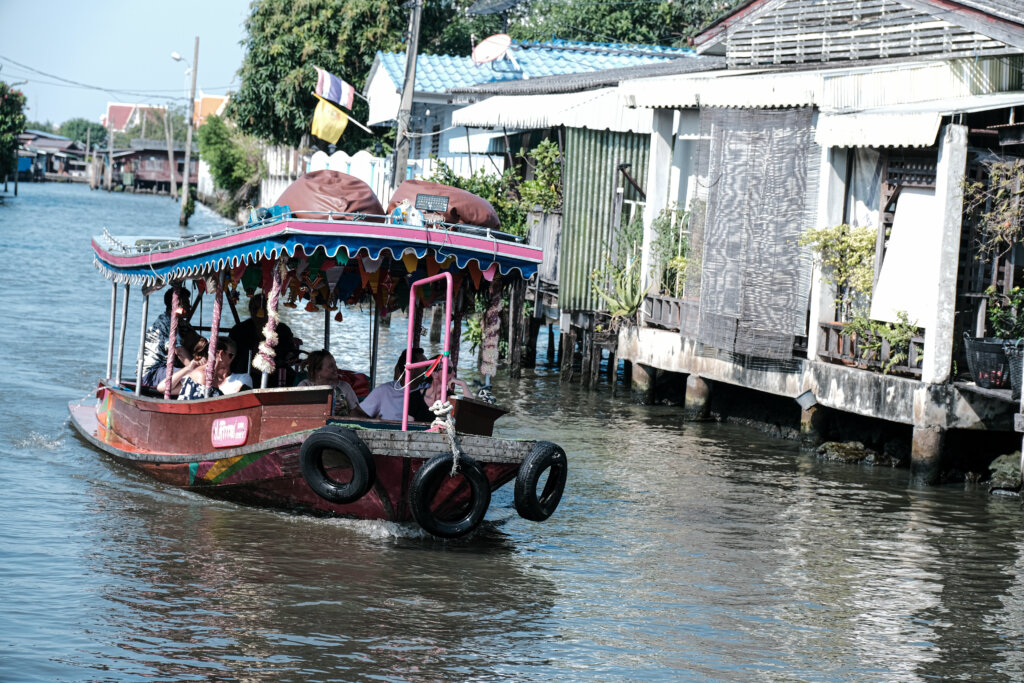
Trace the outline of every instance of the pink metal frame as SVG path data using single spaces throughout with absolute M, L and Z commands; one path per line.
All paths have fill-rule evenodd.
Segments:
M 448 271 L 413 282 L 411 286 L 408 313 L 409 322 L 408 326 L 404 386 L 402 431 L 408 431 L 409 408 L 412 374 L 414 370 L 431 365 L 434 361 L 430 360 L 412 363 L 412 354 L 414 334 L 414 326 L 416 322 L 415 305 L 416 305 L 415 292 L 416 288 L 441 279 L 446 280 L 446 289 L 445 318 L 443 342 L 443 353 L 441 362 L 442 384 L 440 399 L 443 404 L 447 399 L 447 386 L 450 352 L 450 334 L 453 300 L 453 280 L 451 275 Z

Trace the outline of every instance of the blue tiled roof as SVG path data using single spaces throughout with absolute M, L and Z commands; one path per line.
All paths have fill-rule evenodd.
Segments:
M 415 90 L 419 92 L 442 93 L 454 88 L 461 88 L 479 84 L 530 78 L 581 73 L 658 63 L 674 59 L 697 57 L 692 49 L 644 45 L 593 43 L 555 40 L 550 42 L 514 42 L 510 50 L 521 70 L 508 57 L 476 66 L 470 56 L 432 55 L 420 54 L 417 59 Z M 400 85 L 404 78 L 406 53 L 377 52 L 377 57 L 393 82 Z

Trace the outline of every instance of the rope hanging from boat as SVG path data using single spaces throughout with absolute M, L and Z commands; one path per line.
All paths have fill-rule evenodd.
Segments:
M 174 367 L 175 353 L 177 338 L 179 299 L 180 285 L 174 284 L 172 289 L 171 313 L 167 347 L 167 352 L 165 381 L 164 398 L 170 400 Z
M 283 261 L 278 261 L 273 271 L 272 287 L 267 300 L 267 309 L 268 319 L 263 332 L 264 340 L 260 343 L 257 354 L 253 361 L 253 366 L 265 374 L 273 373 L 275 369 L 275 351 L 279 338 L 276 330 L 279 323 L 278 304 L 282 286 L 282 277 Z
M 455 422 L 452 415 L 454 409 L 451 403 L 447 401 L 442 403 L 439 398 L 429 409 L 434 413 L 435 418 L 428 430 L 438 432 L 444 430 L 453 455 L 452 467 L 450 476 L 455 476 L 459 470 L 461 451 L 457 442 L 457 435 L 455 427 Z
M 219 336 L 224 288 L 224 273 L 222 272 L 216 276 L 214 285 L 215 295 L 210 335 L 209 352 L 209 359 L 205 371 L 205 389 L 208 397 L 211 393 L 217 362 L 218 364 L 217 347 Z M 207 280 L 207 289 L 211 283 Z

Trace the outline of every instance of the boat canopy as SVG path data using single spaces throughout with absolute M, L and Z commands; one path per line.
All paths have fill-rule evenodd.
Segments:
M 417 270 L 428 272 L 453 268 L 471 273 L 508 274 L 516 270 L 524 280 L 534 274 L 543 257 L 541 248 L 523 244 L 502 233 L 472 226 L 419 226 L 350 220 L 312 220 L 299 218 L 301 211 L 222 232 L 174 240 L 140 237 L 115 237 L 107 233 L 92 239 L 96 265 L 106 278 L 116 282 L 150 286 L 205 277 L 227 269 L 235 269 L 269 260 L 322 256 L 334 260 L 339 266 L 359 258 L 362 269 L 377 270 L 384 256 L 404 265 L 410 274 Z

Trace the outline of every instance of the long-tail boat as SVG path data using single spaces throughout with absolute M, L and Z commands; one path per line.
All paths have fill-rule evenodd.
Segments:
M 315 515 L 416 522 L 431 535 L 448 538 L 463 536 L 478 527 L 489 507 L 492 491 L 514 480 L 514 504 L 522 518 L 545 521 L 558 505 L 566 482 L 567 462 L 563 449 L 552 443 L 493 437 L 493 422 L 505 412 L 483 401 L 447 395 L 449 371 L 456 365 L 463 311 L 476 292 L 501 294 L 501 286 L 531 277 L 542 259 L 542 251 L 494 228 L 490 204 L 456 189 L 422 183 L 402 184 L 385 212 L 365 183 L 334 171 L 317 171 L 301 178 L 271 207 L 246 225 L 217 233 L 174 240 L 104 235 L 92 239 L 96 268 L 113 284 L 106 371 L 94 398 L 69 404 L 73 425 L 85 440 L 111 457 L 170 485 L 228 501 Z M 279 301 L 305 301 L 307 312 L 324 311 L 324 347 L 328 349 L 332 314 L 339 302 L 369 301 L 374 309 L 370 365 L 371 387 L 376 374 L 377 326 L 381 315 L 408 304 L 408 323 L 402 421 L 334 416 L 334 391 L 328 386 L 268 388 L 267 378 L 282 364 L 272 345 Z M 190 284 L 215 298 L 210 330 L 210 365 L 214 364 L 224 298 L 234 314 L 233 291 L 263 289 L 271 306 L 260 352 L 263 376 L 254 390 L 195 400 L 181 400 L 143 385 L 143 351 L 150 294 L 168 285 L 177 293 Z M 410 391 L 416 376 L 434 368 L 442 375 L 434 425 L 409 420 Z M 411 351 L 418 344 L 423 306 L 444 302 L 443 351 L 438 360 L 416 361 Z M 143 291 L 140 346 L 135 379 L 122 377 L 129 293 L 133 285 Z M 174 350 L 178 307 L 174 304 L 168 348 Z M 115 339 L 118 286 L 123 288 L 119 336 Z M 170 371 L 175 354 L 168 352 Z

